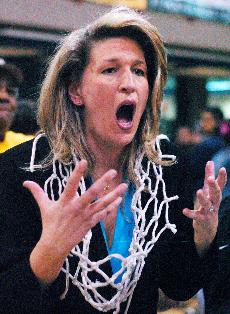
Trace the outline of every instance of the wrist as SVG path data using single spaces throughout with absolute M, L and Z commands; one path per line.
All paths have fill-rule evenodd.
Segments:
M 208 250 L 213 241 L 215 237 L 201 238 L 200 237 L 195 235 L 194 237 L 194 241 L 195 243 L 196 249 L 200 257 L 204 256 Z
M 64 262 L 65 258 L 65 256 L 56 253 L 58 252 L 52 248 L 48 246 L 43 244 L 39 241 L 31 253 L 30 258 L 30 264 L 31 268 L 35 275 L 42 284 L 51 284 L 58 276 L 60 272 Z

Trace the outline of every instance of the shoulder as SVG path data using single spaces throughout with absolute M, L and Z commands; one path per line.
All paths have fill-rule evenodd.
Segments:
M 5 135 L 6 139 L 7 144 L 8 142 L 9 148 L 10 148 L 17 145 L 30 140 L 33 139 L 34 136 L 30 135 L 26 135 L 21 133 L 17 133 L 12 131 L 7 131 Z
M 31 140 L 24 143 L 14 147 L 2 154 L 0 154 L 0 192 L 1 196 L 5 195 L 9 195 L 10 191 L 12 192 L 17 190 L 22 192 L 22 183 L 26 180 L 31 180 L 36 182 L 41 185 L 43 184 L 46 179 L 47 175 L 47 171 L 39 171 L 31 172 L 26 170 L 29 168 L 32 153 L 33 141 L 35 140 Z M 37 144 L 36 151 L 36 161 L 41 161 L 48 155 L 49 151 L 49 146 L 47 140 L 44 138 L 40 138 Z
M 10 172 L 14 175 L 15 171 L 20 171 L 24 168 L 29 167 L 32 151 L 34 139 L 33 140 L 27 141 L 8 150 L 0 155 L 0 171 L 1 177 L 3 177 Z M 50 150 L 48 142 L 46 138 L 42 137 L 38 142 L 36 146 L 36 149 L 35 153 L 36 157 L 36 162 L 41 161 L 48 155 Z
M 189 169 L 188 165 L 187 156 L 181 149 L 179 146 L 171 142 L 167 141 L 163 140 L 165 141 L 162 141 L 160 146 L 161 146 L 162 153 L 166 155 L 174 155 L 176 159 L 175 163 L 173 165 L 169 166 L 164 166 L 163 169 L 164 174 L 165 178 L 168 182 L 173 182 L 174 185 L 179 183 L 180 179 L 184 181 L 186 173 L 188 176 Z
M 28 135 L 21 133 L 16 132 L 9 130 L 11 131 L 7 131 L 6 134 L 6 136 L 10 139 L 17 141 L 21 141 L 21 143 L 25 141 L 27 141 L 32 139 L 35 137 L 32 135 Z
M 169 166 L 164 166 L 162 170 L 163 174 L 163 178 L 165 183 L 165 187 L 168 198 L 176 195 L 180 198 L 176 201 L 171 202 L 169 206 L 169 215 L 172 217 L 170 221 L 176 224 L 178 231 L 176 237 L 180 238 L 188 237 L 188 238 L 192 237 L 193 231 L 192 227 L 191 220 L 184 216 L 182 212 L 183 208 L 193 208 L 193 196 L 192 192 L 191 169 L 189 166 L 187 155 L 183 152 L 179 146 L 171 142 L 166 141 L 162 141 L 161 146 L 162 153 L 168 155 L 173 155 L 176 157 L 176 161 L 173 165 Z
M 0 155 L 0 161 L 2 161 L 6 160 L 11 161 L 11 162 L 15 160 L 22 164 L 28 162 L 29 162 L 32 151 L 32 150 L 34 139 L 28 138 L 29 140 L 9 149 L 5 152 L 1 154 Z M 36 154 L 38 154 L 41 158 L 43 154 L 44 156 L 49 153 L 49 145 L 47 139 L 43 136 L 38 142 L 36 146 Z
M 161 140 L 160 143 L 160 147 L 163 154 L 168 155 L 174 155 L 176 158 L 176 162 L 174 165 L 174 166 L 177 165 L 177 167 L 182 166 L 184 161 L 184 152 L 181 148 L 181 146 L 177 145 L 174 143 L 170 141 L 166 140 Z

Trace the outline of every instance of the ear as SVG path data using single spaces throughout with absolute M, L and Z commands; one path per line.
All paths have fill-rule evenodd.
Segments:
M 78 106 L 82 106 L 83 104 L 82 99 L 80 93 L 80 89 L 76 83 L 71 83 L 69 87 L 68 88 L 68 94 L 71 100 L 74 104 Z

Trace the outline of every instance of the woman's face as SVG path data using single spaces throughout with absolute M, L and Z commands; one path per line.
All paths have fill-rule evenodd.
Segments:
M 69 90 L 70 96 L 73 102 L 84 107 L 84 119 L 87 142 L 91 148 L 99 146 L 121 149 L 132 141 L 136 132 L 148 98 L 149 89 L 147 77 L 147 67 L 143 52 L 139 45 L 134 41 L 125 37 L 120 37 L 103 40 L 95 43 L 91 50 L 89 62 L 84 72 L 81 82 L 75 87 Z

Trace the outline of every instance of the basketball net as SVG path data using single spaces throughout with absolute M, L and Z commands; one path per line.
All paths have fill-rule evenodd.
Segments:
M 121 303 L 128 299 L 125 313 L 127 313 L 133 293 L 144 267 L 146 258 L 161 235 L 166 229 L 170 229 L 174 233 L 176 233 L 176 225 L 169 223 L 169 203 L 178 199 L 178 196 L 168 197 L 166 193 L 166 188 L 162 173 L 162 167 L 148 160 L 144 168 L 143 161 L 144 155 L 143 153 L 138 156 L 135 166 L 135 173 L 140 184 L 132 198 L 131 210 L 133 214 L 135 224 L 131 243 L 129 249 L 129 256 L 126 258 L 119 254 L 111 254 L 102 259 L 97 261 L 93 261 L 89 259 L 90 243 L 93 231 L 89 230 L 80 244 L 75 246 L 67 257 L 63 266 L 62 270 L 66 275 L 66 288 L 60 299 L 65 298 L 69 288 L 70 281 L 80 290 L 86 301 L 99 311 L 106 312 L 110 310 L 114 310 L 114 314 L 119 313 Z M 53 173 L 46 181 L 44 185 L 44 190 L 50 199 L 54 200 L 54 186 L 58 188 L 58 195 L 60 196 L 77 162 L 79 162 L 74 155 L 73 160 L 69 165 L 64 165 L 57 160 L 53 159 Z M 121 269 L 110 277 L 102 269 L 102 265 L 109 262 L 113 257 L 121 261 Z M 163 155 L 160 148 L 160 141 L 163 139 L 169 139 L 164 135 L 159 135 L 156 139 L 155 145 L 161 160 L 168 159 L 175 160 L 175 155 Z M 33 172 L 38 166 L 34 164 L 35 160 L 36 145 L 40 137 L 45 135 L 40 133 L 35 139 L 33 145 L 30 164 L 30 171 Z M 79 260 L 75 273 L 70 274 L 69 259 L 77 257 Z M 114 292 L 111 299 L 107 299 L 102 294 L 103 288 L 107 289 L 108 285 L 112 287 Z M 76 195 L 79 197 L 87 190 L 83 176 Z M 158 221 L 163 214 L 165 218 L 165 225 L 159 229 Z M 142 197 L 143 192 L 149 194 L 149 198 L 146 204 L 142 204 Z M 163 197 L 161 203 L 157 198 L 158 190 L 162 188 L 162 192 Z M 146 217 L 147 211 L 151 211 L 151 219 L 147 222 Z M 97 280 L 94 281 L 89 278 L 96 273 Z M 156 176 L 153 184 L 150 174 Z M 119 275 L 122 278 L 120 282 L 116 282 Z M 150 240 L 146 240 L 147 233 Z

